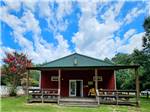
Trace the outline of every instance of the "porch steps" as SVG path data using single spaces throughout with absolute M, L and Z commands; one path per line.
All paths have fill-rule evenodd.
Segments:
M 59 105 L 66 106 L 74 106 L 87 107 L 97 107 L 98 105 L 98 104 L 95 98 L 61 98 L 59 101 Z

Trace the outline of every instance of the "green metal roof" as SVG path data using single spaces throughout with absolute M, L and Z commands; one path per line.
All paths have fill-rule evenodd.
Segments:
M 101 60 L 94 58 L 83 55 L 76 53 L 69 55 L 65 57 L 61 58 L 58 59 L 47 63 L 40 66 L 41 67 L 96 67 L 109 66 L 113 66 L 115 65 L 106 61 Z

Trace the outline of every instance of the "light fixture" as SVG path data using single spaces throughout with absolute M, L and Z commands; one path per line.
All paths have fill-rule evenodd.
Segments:
M 77 65 L 78 63 L 78 61 L 76 57 L 74 57 L 74 65 Z

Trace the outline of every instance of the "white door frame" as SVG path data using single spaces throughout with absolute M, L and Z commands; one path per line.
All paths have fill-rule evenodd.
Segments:
M 80 91 L 81 93 L 81 97 L 83 97 L 83 80 L 69 80 L 69 96 L 76 96 L 76 94 L 77 86 L 76 81 L 81 81 L 81 87 Z M 75 95 L 71 95 L 71 82 L 75 82 Z
M 69 96 L 77 96 L 76 95 L 76 80 L 69 80 Z M 71 93 L 71 82 L 75 82 L 75 94 L 73 95 Z

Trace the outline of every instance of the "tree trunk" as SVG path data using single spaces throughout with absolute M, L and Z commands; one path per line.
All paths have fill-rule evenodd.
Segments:
M 13 80 L 10 92 L 10 96 L 16 96 L 17 94 L 17 78 L 15 73 L 13 79 Z

